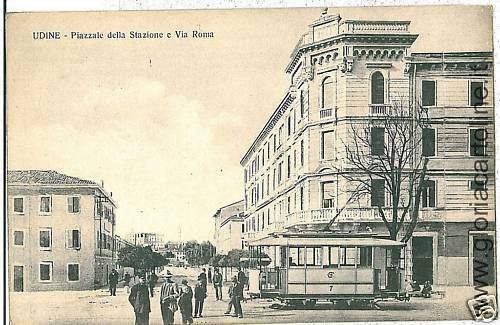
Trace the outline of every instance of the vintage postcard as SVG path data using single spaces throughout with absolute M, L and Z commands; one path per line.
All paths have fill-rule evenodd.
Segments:
M 6 189 L 8 314 L 10 324 L 218 324 L 468 320 L 491 321 L 497 318 L 496 260 L 493 8 L 489 6 L 376 7 L 89 12 L 11 13 L 6 15 L 6 134 L 7 154 Z

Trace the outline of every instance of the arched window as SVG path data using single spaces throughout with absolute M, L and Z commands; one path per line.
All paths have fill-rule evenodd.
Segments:
M 322 98 L 322 108 L 333 108 L 333 91 L 334 93 L 333 85 L 333 81 L 331 77 L 328 77 L 323 80 L 322 87 L 322 94 L 321 92 Z
M 372 74 L 371 81 L 371 103 L 374 104 L 384 104 L 384 78 L 381 72 L 377 71 Z

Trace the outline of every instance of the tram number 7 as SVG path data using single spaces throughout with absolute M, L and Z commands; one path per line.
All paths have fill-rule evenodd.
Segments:
M 330 292 L 333 291 L 333 287 L 335 287 L 333 285 L 329 285 L 329 290 Z

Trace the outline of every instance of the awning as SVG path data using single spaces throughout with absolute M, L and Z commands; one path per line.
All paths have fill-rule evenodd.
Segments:
M 322 238 L 306 237 L 301 238 L 299 237 L 268 237 L 248 242 L 250 246 L 365 246 L 388 247 L 401 247 L 406 245 L 400 242 L 387 239 L 377 238 L 367 238 L 339 237 L 335 238 L 331 237 Z

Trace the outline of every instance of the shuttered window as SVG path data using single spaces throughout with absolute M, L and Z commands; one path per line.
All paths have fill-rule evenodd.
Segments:
M 79 249 L 80 249 L 81 245 L 81 241 L 80 230 L 76 229 L 68 229 L 70 230 L 66 230 L 66 248 Z
M 486 154 L 486 144 L 487 146 L 486 140 L 488 136 L 487 130 L 483 128 L 479 128 L 477 129 L 470 129 L 469 132 L 469 150 L 470 156 L 485 156 Z
M 371 103 L 374 104 L 384 104 L 384 78 L 381 72 L 376 71 L 378 72 L 373 73 L 372 77 L 371 78 Z
M 433 81 L 426 80 L 422 81 L 422 96 L 421 103 L 422 101 L 422 106 L 435 106 L 436 104 L 436 82 L 434 81 Z
M 429 128 L 424 128 L 422 131 L 422 155 L 428 157 L 435 156 L 436 139 L 435 135 L 436 133 L 435 129 Z
M 373 179 L 371 182 L 371 206 L 375 207 L 376 206 L 381 206 L 381 207 L 385 206 L 385 180 L 381 179 Z
M 484 93 L 484 87 L 483 82 L 471 82 L 470 85 L 469 93 L 469 97 L 470 105 L 473 106 L 483 106 L 485 97 L 484 99 L 485 94 Z
M 385 139 L 384 141 L 385 128 L 375 127 L 371 129 L 371 154 L 374 155 L 380 155 L 384 154 L 384 149 Z
M 68 212 L 71 213 L 76 213 L 80 212 L 80 197 L 75 196 L 71 196 L 67 198 L 68 204 Z

